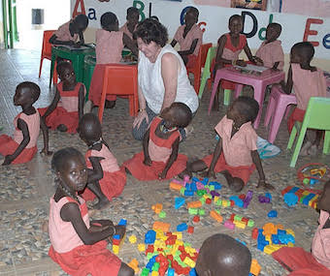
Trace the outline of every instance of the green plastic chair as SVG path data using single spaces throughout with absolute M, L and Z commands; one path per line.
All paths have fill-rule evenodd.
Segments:
M 295 167 L 302 145 L 307 129 L 308 128 L 316 129 L 321 130 L 325 130 L 325 135 L 323 151 L 324 154 L 328 154 L 330 151 L 330 122 L 329 118 L 330 102 L 330 98 L 316 97 L 311 97 L 309 101 L 307 109 L 304 118 L 303 123 L 297 122 L 292 129 L 287 147 L 287 149 L 291 149 L 295 139 L 297 132 L 299 132 L 298 138 L 293 154 L 290 165 L 290 167 Z
M 93 73 L 96 63 L 96 57 L 93 55 L 89 55 L 84 57 L 84 83 L 87 91 L 86 96 L 86 101 L 88 100 L 89 90 Z

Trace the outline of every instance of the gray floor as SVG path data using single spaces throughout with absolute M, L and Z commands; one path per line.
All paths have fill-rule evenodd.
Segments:
M 0 275 L 66 275 L 47 255 L 50 242 L 47 234 L 42 232 L 41 225 L 48 217 L 49 199 L 54 190 L 52 173 L 50 169 L 50 158 L 38 154 L 29 164 L 4 167 L 0 167 L 0 214 L 1 218 L 0 231 Z M 285 271 L 268 255 L 256 249 L 256 243 L 251 237 L 251 229 L 237 230 L 231 231 L 215 221 L 209 215 L 209 210 L 218 208 L 212 204 L 205 207 L 206 213 L 198 224 L 192 224 L 192 217 L 185 208 L 174 210 L 174 198 L 179 195 L 168 188 L 169 181 L 159 182 L 140 182 L 129 176 L 123 195 L 113 200 L 109 208 L 95 214 L 94 218 L 108 218 L 117 223 L 122 217 L 128 220 L 127 237 L 135 233 L 139 243 L 143 242 L 146 231 L 151 229 L 153 222 L 160 219 L 151 211 L 151 206 L 156 203 L 163 203 L 167 216 L 164 221 L 170 223 L 172 232 L 182 221 L 195 226 L 195 232 L 192 236 L 184 232 L 183 239 L 194 247 L 199 248 L 205 238 L 214 233 L 220 232 L 228 234 L 245 242 L 262 267 L 261 275 L 282 275 Z M 289 167 L 291 153 L 285 150 L 288 139 L 285 122 L 283 122 L 275 144 L 283 150 L 277 157 L 262 161 L 268 182 L 276 186 L 276 191 L 272 192 L 273 199 L 272 204 L 259 204 L 257 196 L 266 192 L 256 189 L 257 175 L 254 173 L 248 185 L 242 192 L 246 193 L 250 188 L 254 193 L 253 200 L 247 209 L 235 207 L 220 208 L 221 213 L 227 220 L 233 212 L 255 220 L 258 229 L 270 221 L 294 230 L 296 237 L 296 245 L 309 250 L 316 227 L 318 214 L 314 209 L 299 204 L 295 207 L 289 208 L 285 205 L 280 191 L 289 185 L 301 186 L 296 176 L 298 170 Z M 13 129 L 12 120 L 20 110 L 13 106 L 12 99 L 16 85 L 25 80 L 33 81 L 40 85 L 42 94 L 36 105 L 37 107 L 46 106 L 53 97 L 53 90 L 48 90 L 49 70 L 49 60 L 44 62 L 42 78 L 38 80 L 39 59 L 41 55 L 37 52 L 22 50 L 0 51 L 0 98 L 0 125 L 4 127 L 0 134 L 11 133 Z M 119 99 L 115 109 L 105 111 L 103 127 L 104 135 L 119 163 L 129 158 L 135 153 L 141 150 L 141 144 L 133 140 L 130 131 L 133 120 L 129 115 L 127 99 Z M 204 156 L 213 150 L 215 143 L 213 128 L 225 113 L 226 108 L 222 106 L 220 111 L 207 116 L 207 108 L 210 94 L 206 91 L 201 102 L 201 107 L 193 121 L 194 131 L 180 147 L 180 152 L 187 154 L 191 158 Z M 67 146 L 73 146 L 85 152 L 86 148 L 77 135 L 64 134 L 55 131 L 50 133 L 50 148 L 54 151 Z M 147 258 L 137 250 L 137 246 L 126 241 L 119 255 L 126 263 L 137 257 L 141 268 L 146 264 Z M 312 158 L 307 157 L 299 158 L 296 168 L 310 162 L 321 162 L 330 164 L 330 156 L 319 155 Z M 228 199 L 232 194 L 225 185 L 220 192 L 222 198 Z M 272 209 L 277 210 L 279 215 L 277 219 L 269 219 L 266 214 Z M 262 125 L 257 131 L 260 136 L 267 138 L 267 131 Z M 42 136 L 38 142 L 38 148 L 42 149 Z M 320 183 L 317 189 L 323 189 Z M 1 164 L 4 157 L 0 157 Z

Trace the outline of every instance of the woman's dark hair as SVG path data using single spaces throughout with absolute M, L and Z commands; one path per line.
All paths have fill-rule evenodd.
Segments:
M 30 91 L 32 95 L 34 102 L 38 100 L 39 97 L 41 92 L 40 87 L 36 84 L 32 82 L 26 81 L 17 85 L 16 90 L 26 88 L 30 89 Z
M 118 22 L 117 16 L 113 13 L 111 12 L 107 12 L 103 14 L 102 15 L 100 20 L 101 26 L 103 29 L 107 29 L 110 26 L 116 24 L 116 22 Z
M 259 105 L 257 101 L 251 97 L 243 96 L 241 96 L 237 98 L 234 103 L 237 104 L 237 107 L 240 113 L 246 118 L 247 122 L 251 121 L 252 123 L 255 120 L 258 114 L 259 110 Z
M 162 47 L 164 47 L 168 40 L 168 33 L 166 27 L 159 22 L 153 19 L 148 18 L 138 24 L 136 31 L 134 33 L 134 38 L 141 38 L 143 42 L 147 44 L 151 43 L 153 41 Z
M 73 157 L 78 157 L 82 160 L 84 160 L 84 158 L 80 151 L 72 147 L 69 147 L 62 149 L 54 153 L 51 163 L 51 167 L 54 172 L 58 172 L 63 170 L 63 169 L 66 165 L 66 161 Z

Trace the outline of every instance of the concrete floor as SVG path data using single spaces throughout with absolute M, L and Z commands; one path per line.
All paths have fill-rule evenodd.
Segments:
M 49 166 L 51 158 L 38 155 L 28 164 L 12 166 L 0 166 L 0 215 L 1 219 L 0 230 L 0 275 L 66 275 L 47 255 L 50 242 L 47 234 L 42 232 L 41 225 L 48 217 L 49 199 L 54 191 L 53 176 Z M 285 121 L 283 122 L 275 144 L 282 149 L 281 155 L 262 161 L 268 182 L 277 188 L 272 193 L 272 204 L 260 204 L 257 197 L 266 191 L 256 189 L 257 173 L 253 174 L 249 183 L 242 193 L 252 190 L 254 194 L 251 204 L 247 209 L 235 207 L 220 208 L 221 213 L 227 220 L 233 212 L 255 220 L 258 229 L 270 221 L 283 224 L 285 229 L 290 228 L 294 230 L 296 237 L 296 245 L 309 250 L 317 224 L 318 213 L 314 209 L 299 204 L 291 209 L 285 205 L 280 191 L 289 185 L 302 186 L 297 179 L 297 168 L 309 162 L 319 162 L 330 164 L 330 156 L 319 155 L 313 158 L 307 157 L 299 158 L 296 168 L 289 168 L 291 152 L 285 150 L 288 139 Z M 167 216 L 164 221 L 170 223 L 172 232 L 182 221 L 192 225 L 192 217 L 185 208 L 174 210 L 174 198 L 179 195 L 168 188 L 169 181 L 140 182 L 128 175 L 127 184 L 122 195 L 112 201 L 110 207 L 95 214 L 93 218 L 108 218 L 117 223 L 122 217 L 128 220 L 127 237 L 135 233 L 139 243 L 143 242 L 145 233 L 151 228 L 154 221 L 160 219 L 151 211 L 151 206 L 156 203 L 163 203 Z M 53 90 L 48 90 L 49 70 L 49 61 L 45 60 L 42 77 L 38 79 L 40 53 L 26 50 L 1 50 L 0 55 L 0 110 L 0 125 L 4 127 L 0 134 L 13 132 L 13 118 L 20 110 L 13 105 L 12 100 L 16 85 L 25 80 L 33 81 L 40 85 L 42 94 L 35 106 L 42 107 L 48 105 L 53 97 Z M 194 224 L 195 230 L 193 235 L 183 233 L 183 241 L 191 243 L 193 247 L 199 248 L 205 238 L 214 233 L 226 233 L 245 242 L 262 267 L 261 275 L 282 275 L 285 271 L 268 255 L 256 249 L 256 243 L 251 237 L 251 229 L 237 230 L 229 230 L 209 216 L 209 210 L 216 208 L 213 204 L 205 207 L 206 213 L 198 224 Z M 127 100 L 119 99 L 115 109 L 105 111 L 103 126 L 104 137 L 120 164 L 141 149 L 141 143 L 133 140 L 130 132 L 133 118 L 129 117 Z M 192 157 L 201 157 L 214 150 L 215 143 L 213 128 L 225 113 L 227 107 L 221 106 L 219 111 L 207 116 L 207 109 L 210 91 L 205 91 L 200 108 L 192 123 L 194 131 L 180 147 L 180 152 Z M 64 134 L 55 131 L 50 133 L 50 149 L 54 151 L 67 146 L 74 146 L 84 153 L 87 149 L 77 135 Z M 126 263 L 136 257 L 143 268 L 148 258 L 137 250 L 137 246 L 126 241 L 119 255 Z M 228 199 L 233 193 L 224 185 L 220 191 L 222 199 Z M 262 126 L 256 131 L 262 138 L 267 138 L 267 129 Z M 277 210 L 279 218 L 269 219 L 266 214 L 273 209 Z M 42 149 L 42 136 L 38 141 L 38 148 Z M 318 184 L 317 189 L 322 189 L 322 184 Z M 1 155 L 0 163 L 4 162 Z

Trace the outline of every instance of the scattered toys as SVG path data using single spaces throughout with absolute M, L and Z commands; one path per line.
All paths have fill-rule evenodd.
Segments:
M 318 183 L 325 182 L 329 180 L 330 180 L 330 169 L 327 165 L 320 163 L 309 163 L 305 165 L 298 169 L 298 171 L 297 175 L 302 184 L 307 185 L 312 185 L 312 186 Z
M 277 211 L 275 210 L 271 210 L 268 214 L 267 216 L 270 218 L 276 218 L 277 216 Z
M 126 235 L 126 234 L 122 237 L 119 235 L 114 235 L 112 239 L 112 250 L 114 254 L 118 254 L 122 245 L 124 242 Z M 127 226 L 127 220 L 123 219 L 122 218 L 118 224 L 119 225 Z
M 297 187 L 289 186 L 286 187 L 286 188 L 281 191 L 283 192 L 281 192 L 284 197 L 284 201 L 289 207 L 294 206 L 298 202 L 311 207 L 315 209 L 317 205 L 319 194 L 316 193 L 319 191 L 312 192 L 309 190 L 305 189 L 301 189 Z

